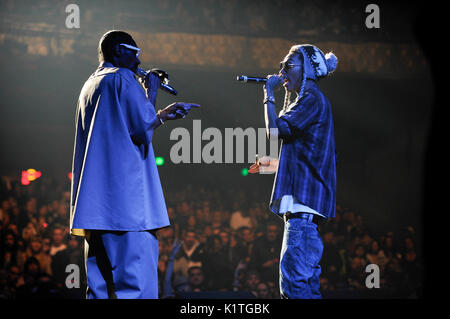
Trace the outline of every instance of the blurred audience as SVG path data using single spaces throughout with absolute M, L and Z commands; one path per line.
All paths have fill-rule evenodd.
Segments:
M 193 191 L 193 185 L 181 189 L 168 191 L 167 204 L 172 226 L 158 231 L 160 254 L 158 266 L 159 276 L 160 298 L 176 298 L 186 292 L 242 291 L 251 293 L 254 297 L 262 299 L 279 298 L 278 277 L 279 258 L 281 246 L 279 238 L 283 231 L 283 221 L 267 210 L 258 195 L 258 190 L 252 190 L 245 194 L 237 188 L 219 192 L 201 187 Z M 59 182 L 44 177 L 24 187 L 18 182 L 2 176 L 0 182 L 0 299 L 41 298 L 83 298 L 86 285 L 83 256 L 84 239 L 69 235 L 69 181 Z M 369 297 L 404 298 L 422 297 L 423 261 L 418 247 L 420 241 L 414 228 L 408 226 L 401 230 L 382 233 L 372 232 L 360 214 L 348 209 L 337 206 L 337 218 L 319 224 L 319 232 L 323 234 L 324 250 L 322 261 L 321 287 L 323 298 L 365 298 Z M 380 288 L 370 289 L 364 284 L 367 276 L 366 266 L 374 263 L 380 268 Z M 81 283 L 79 289 L 66 287 L 67 267 L 71 264 L 78 265 Z

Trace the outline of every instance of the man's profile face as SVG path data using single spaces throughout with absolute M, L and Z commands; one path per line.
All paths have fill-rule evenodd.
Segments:
M 299 91 L 302 83 L 303 67 L 302 61 L 299 58 L 299 53 L 291 53 L 286 56 L 282 62 L 284 65 L 284 67 L 280 69 L 280 74 L 283 78 L 284 81 L 283 86 L 289 91 Z
M 136 73 L 137 71 L 138 65 L 140 64 L 140 60 L 139 59 L 136 55 L 137 51 L 126 47 L 119 44 L 118 46 L 118 50 L 119 54 L 117 57 L 117 64 L 116 66 L 130 69 L 132 72 Z

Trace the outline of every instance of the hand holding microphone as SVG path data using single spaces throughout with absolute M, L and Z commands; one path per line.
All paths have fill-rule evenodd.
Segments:
M 158 88 L 159 88 L 161 83 L 161 79 L 155 74 L 151 72 L 146 73 L 144 76 L 139 76 L 138 80 L 145 89 L 148 98 L 152 101 L 153 101 L 152 97 L 153 95 L 156 102 L 156 97 Z
M 139 81 L 143 84 L 147 91 L 148 95 L 152 94 L 156 99 L 156 94 L 157 88 L 162 89 L 171 94 L 177 95 L 177 91 L 172 87 L 168 83 L 168 74 L 164 70 L 158 69 L 153 69 L 148 72 L 138 67 L 136 74 L 139 78 Z M 161 124 L 168 120 L 173 120 L 183 118 L 185 118 L 191 109 L 200 107 L 200 105 L 194 103 L 176 102 L 169 105 L 163 109 L 157 112 L 157 116 L 161 122 Z
M 147 90 L 157 90 L 154 88 L 159 88 L 173 95 L 177 95 L 177 91 L 167 83 L 169 83 L 169 77 L 167 73 L 163 70 L 155 68 L 148 71 L 146 71 L 141 68 L 137 68 L 136 74 L 139 78 L 140 81 L 144 86 Z
M 246 83 L 263 84 L 264 86 L 265 93 L 267 93 L 267 95 L 272 95 L 273 97 L 273 91 L 283 83 L 283 78 L 278 74 L 272 74 L 264 78 L 262 77 L 247 76 L 245 75 L 237 76 L 236 80 L 239 81 Z
M 274 96 L 274 90 L 278 88 L 283 82 L 283 78 L 279 75 L 274 74 L 272 75 L 268 75 L 267 78 L 266 84 L 264 85 L 264 89 L 265 97 Z

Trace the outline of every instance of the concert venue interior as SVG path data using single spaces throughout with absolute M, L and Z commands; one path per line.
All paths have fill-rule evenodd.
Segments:
M 128 31 L 141 49 L 141 67 L 147 69 L 158 67 L 168 72 L 171 85 L 179 91 L 177 97 L 159 90 L 156 110 L 178 100 L 201 104 L 183 120 L 167 122 L 155 132 L 152 142 L 172 227 L 160 232 L 159 298 L 183 298 L 201 295 L 205 298 L 279 298 L 277 263 L 264 267 L 266 252 L 257 253 L 261 246 L 270 247 L 272 256 L 279 256 L 284 222 L 268 208 L 274 174 L 247 174 L 256 154 L 246 154 L 252 140 L 246 140 L 241 151 L 236 143 L 230 149 L 225 142 L 226 128 L 264 129 L 263 94 L 262 85 L 235 81 L 237 75 L 264 76 L 279 72 L 279 64 L 293 44 L 313 43 L 326 52 L 332 51 L 340 60 L 336 72 L 318 84 L 332 104 L 337 156 L 337 216 L 319 227 L 325 246 L 322 261 L 321 290 L 324 298 L 419 298 L 423 296 L 424 280 L 423 217 L 427 146 L 432 123 L 434 88 L 430 65 L 416 32 L 420 11 L 414 4 L 379 2 L 380 26 L 370 29 L 366 24 L 366 3 L 362 1 L 265 1 L 212 0 L 114 1 L 16 1 L 0 0 L 0 55 L 2 77 L 0 86 L 1 214 L 0 299 L 32 298 L 37 295 L 43 298 L 84 298 L 86 286 L 82 253 L 83 241 L 69 235 L 70 176 L 74 143 L 75 110 L 82 85 L 98 66 L 97 49 L 99 38 L 108 30 L 117 29 Z M 174 240 L 186 241 L 188 231 L 193 231 L 199 259 L 187 261 L 201 266 L 202 278 L 198 283 L 182 270 L 166 280 Z M 41 263 L 36 271 L 24 258 L 32 236 L 37 236 L 47 254 L 56 240 L 53 232 L 61 227 L 66 253 L 58 258 L 51 256 L 45 268 Z M 194 134 L 194 125 L 201 125 L 201 132 L 215 127 L 221 153 L 212 164 L 199 154 L 210 141 Z M 177 127 L 189 132 L 189 161 L 174 163 L 172 151 L 181 138 L 171 134 Z M 66 283 L 68 263 L 79 265 L 80 285 L 70 288 Z M 379 265 L 379 284 L 376 288 L 367 286 L 368 264 Z M 277 240 L 268 239 L 267 227 L 276 224 Z M 70 16 L 78 12 L 66 8 L 72 3 L 78 7 L 79 21 Z M 284 89 L 276 92 L 277 101 L 283 101 Z M 244 161 L 236 160 L 236 153 L 243 151 Z

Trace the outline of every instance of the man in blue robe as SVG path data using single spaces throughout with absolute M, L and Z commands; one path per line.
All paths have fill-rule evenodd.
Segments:
M 272 211 L 284 219 L 285 223 L 280 261 L 280 293 L 282 298 L 321 298 L 319 277 L 321 272 L 320 261 L 323 250 L 323 244 L 317 229 L 319 220 L 335 217 L 336 195 L 336 167 L 334 130 L 330 103 L 318 86 L 317 82 L 334 71 L 337 66 L 337 57 L 331 53 L 324 55 L 320 49 L 312 45 L 294 45 L 281 64 L 280 74 L 269 76 L 264 88 L 265 100 L 264 99 L 266 126 L 268 136 L 275 135 L 283 141 L 278 160 L 265 157 L 250 167 L 249 173 L 276 171 L 270 206 Z M 284 107 L 278 116 L 275 111 L 274 89 L 282 84 L 286 91 Z M 291 103 L 290 98 L 291 94 L 297 94 L 296 99 Z
M 174 103 L 157 112 L 154 107 L 160 79 L 150 71 L 142 82 L 145 91 L 134 76 L 140 61 L 138 57 L 140 50 L 130 34 L 122 31 L 113 30 L 104 34 L 99 43 L 99 67 L 87 80 L 80 93 L 76 114 L 76 128 L 72 169 L 70 228 L 73 235 L 85 236 L 85 254 L 88 285 L 87 298 L 158 298 L 157 272 L 158 252 L 157 229 L 170 226 L 152 145 L 153 131 L 166 121 L 185 117 L 191 108 L 200 105 L 185 103 Z

